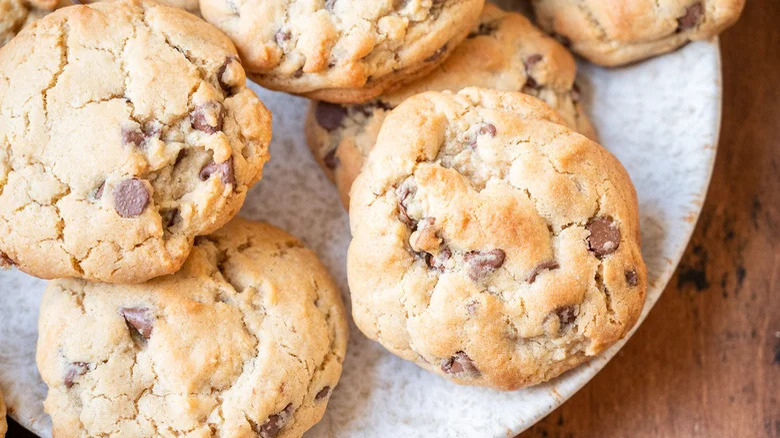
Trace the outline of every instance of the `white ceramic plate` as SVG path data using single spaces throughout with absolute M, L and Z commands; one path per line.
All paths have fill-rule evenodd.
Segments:
M 632 177 L 639 196 L 644 256 L 648 267 L 649 291 L 641 322 L 662 293 L 689 240 L 705 196 L 715 156 L 720 118 L 721 84 L 718 43 L 714 41 L 690 44 L 682 50 L 619 70 L 607 70 L 587 65 L 581 66 L 580 85 L 603 144 L 620 158 Z M 500 392 L 479 388 L 458 386 L 391 355 L 365 337 L 353 326 L 343 375 L 321 423 L 308 433 L 306 437 L 499 437 L 516 435 L 556 408 L 594 376 L 621 347 L 624 341 L 583 365 L 548 384 L 512 392 Z M 349 240 L 347 217 L 341 207 L 336 192 L 315 163 L 305 145 L 302 130 L 306 100 L 255 88 L 274 115 L 272 158 L 259 185 L 252 190 L 242 213 L 247 217 L 266 220 L 297 235 L 319 254 L 341 287 L 348 303 L 344 260 Z M 0 387 L 5 393 L 12 417 L 41 436 L 50 436 L 50 420 L 41 407 L 47 391 L 36 370 L 35 355 L 37 312 L 44 282 L 14 271 L 0 272 Z

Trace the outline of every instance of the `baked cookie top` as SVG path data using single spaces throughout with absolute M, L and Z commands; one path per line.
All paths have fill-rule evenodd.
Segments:
M 737 21 L 746 0 L 637 0 L 618 2 L 607 0 L 533 0 L 538 21 L 543 28 L 556 34 L 577 53 L 598 64 L 610 66 L 620 65 L 643 59 L 673 50 L 692 40 L 707 39 L 717 35 Z
M 429 91 L 409 98 L 386 117 L 375 147 L 351 190 L 350 223 L 353 239 L 348 250 L 348 273 L 355 323 L 365 334 L 398 355 L 458 383 L 513 389 L 550 379 L 612 345 L 632 327 L 640 314 L 646 294 L 646 271 L 641 255 L 636 195 L 627 173 L 617 159 L 596 143 L 565 126 L 561 117 L 539 99 L 520 93 L 466 87 L 456 94 Z
M 271 134 L 271 116 L 255 94 L 245 86 L 245 76 L 232 43 L 214 27 L 183 11 L 144 1 L 121 1 L 60 9 L 35 23 L 0 50 L 0 252 L 6 264 L 12 263 L 27 273 L 45 278 L 75 277 L 108 282 L 139 282 L 176 271 L 186 259 L 195 236 L 207 234 L 223 225 L 240 209 L 248 189 L 260 178 Z
M 0 0 L 0 48 L 7 43 L 20 31 L 34 21 L 44 16 L 56 7 L 63 7 L 71 4 L 68 0 L 62 0 L 54 3 L 48 0 L 24 1 L 26 0 Z
M 230 36 L 236 44 L 251 78 L 266 87 L 335 102 L 361 102 L 376 96 L 393 86 L 425 74 L 446 58 L 447 54 L 459 44 L 478 19 L 484 0 L 274 0 L 236 2 L 231 0 L 201 0 L 202 15 Z
M 346 316 L 339 292 L 315 254 L 294 237 L 270 225 L 237 218 L 209 237 L 200 237 L 180 272 L 138 285 L 113 285 L 74 280 L 52 280 L 46 290 L 41 307 L 37 360 L 41 376 L 50 388 L 44 407 L 52 418 L 55 437 L 108 436 L 299 437 L 320 419 L 340 375 L 347 342 Z
M 579 91 L 575 83 L 576 65 L 570 53 L 556 41 L 539 30 L 521 14 L 504 11 L 489 2 L 485 7 L 478 23 L 465 40 L 453 51 L 452 55 L 427 76 L 364 104 L 344 106 L 322 102 L 314 102 L 310 105 L 305 127 L 307 142 L 315 157 L 337 187 L 344 205 L 348 206 L 350 188 L 366 157 L 374 145 L 378 133 L 386 114 L 408 97 L 424 91 L 456 90 L 471 86 L 523 92 L 539 97 L 556 110 L 569 126 L 594 139 L 595 134 L 580 102 Z

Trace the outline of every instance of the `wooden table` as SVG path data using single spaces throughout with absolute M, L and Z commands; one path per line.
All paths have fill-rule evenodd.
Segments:
M 724 79 L 724 111 L 721 137 L 713 180 L 696 231 L 675 276 L 641 328 L 609 365 L 567 403 L 518 438 L 640 437 L 780 437 L 780 302 L 777 296 L 780 292 L 780 0 L 749 0 L 740 22 L 722 36 Z M 16 425 L 11 423 L 8 438 L 28 436 Z

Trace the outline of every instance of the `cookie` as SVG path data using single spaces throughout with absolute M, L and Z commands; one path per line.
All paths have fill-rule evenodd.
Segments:
M 199 1 L 197 0 L 157 0 L 160 4 L 171 7 L 183 9 L 195 15 L 200 16 Z M 86 4 L 94 3 L 100 1 L 115 1 L 113 0 L 82 0 L 81 3 Z
M 353 237 L 348 252 L 348 275 L 354 319 L 360 330 L 395 354 L 455 382 L 509 390 L 546 381 L 600 353 L 626 334 L 637 320 L 645 300 L 647 273 L 641 256 L 636 194 L 627 173 L 617 159 L 596 143 L 565 126 L 563 119 L 542 101 L 521 93 L 467 87 L 456 94 L 429 91 L 409 98 L 386 117 L 375 147 L 353 186 L 349 221 Z
M 232 43 L 220 31 L 186 12 L 145 1 L 125 1 L 64 8 L 42 18 L 0 50 L 0 130 L 3 139 L 0 151 L 0 254 L 5 264 L 14 264 L 26 273 L 45 278 L 71 277 L 114 283 L 135 283 L 177 271 L 188 255 L 195 236 L 208 234 L 230 220 L 241 207 L 248 189 L 260 179 L 271 134 L 271 115 L 254 93 L 245 86 L 245 76 Z
M 269 0 L 238 4 L 230 0 L 202 0 L 200 6 L 204 18 L 222 29 L 235 42 L 250 78 L 265 87 L 332 102 L 359 103 L 370 99 L 393 87 L 425 75 L 439 64 L 466 36 L 478 18 L 485 0 Z
M 2 394 L 0 390 L 0 438 L 4 437 L 7 431 L 6 408 Z
M 49 389 L 44 408 L 52 417 L 54 437 L 103 436 L 298 437 L 320 420 L 339 378 L 347 342 L 346 316 L 338 289 L 313 252 L 305 248 L 300 240 L 270 225 L 237 218 L 222 229 L 206 237 L 200 237 L 181 271 L 140 285 L 112 285 L 69 279 L 50 282 L 42 299 L 37 356 L 38 368 Z
M 0 48 L 7 43 L 22 29 L 26 27 L 34 21 L 42 17 L 55 8 L 70 5 L 70 1 L 62 0 L 59 4 L 41 0 L 36 1 L 14 0 L 0 0 Z
M 464 42 L 453 51 L 452 55 L 429 75 L 397 90 L 361 105 L 342 106 L 323 102 L 311 102 L 305 124 L 307 143 L 315 157 L 328 176 L 337 186 L 343 204 L 348 208 L 350 188 L 366 157 L 374 145 L 379 130 L 386 115 L 408 97 L 423 91 L 457 90 L 469 86 L 477 86 L 512 91 L 521 91 L 539 97 L 559 112 L 569 126 L 592 138 L 596 136 L 580 102 L 579 90 L 575 84 L 576 66 L 574 59 L 561 45 L 535 27 L 521 14 L 503 11 L 498 7 L 487 3 L 480 20 Z
M 640 60 L 671 51 L 693 40 L 704 40 L 714 37 L 736 22 L 745 4 L 745 0 L 635 0 L 616 3 L 610 0 L 533 0 L 538 22 L 544 29 L 555 34 L 574 51 L 593 62 L 604 66 L 617 66 Z

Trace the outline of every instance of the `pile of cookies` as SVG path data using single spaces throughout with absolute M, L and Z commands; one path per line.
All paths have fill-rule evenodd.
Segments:
M 605 0 L 534 0 L 540 30 L 524 16 L 478 0 L 267 0 L 239 3 L 228 0 L 177 1 L 125 0 L 73 6 L 0 0 L 0 115 L 0 262 L 49 281 L 41 306 L 37 362 L 49 392 L 45 403 L 56 436 L 300 436 L 320 420 L 340 376 L 347 346 L 347 317 L 338 289 L 315 254 L 294 237 L 270 225 L 237 217 L 249 190 L 261 179 L 271 137 L 271 114 L 246 83 L 248 78 L 265 87 L 312 98 L 304 130 L 311 152 L 336 185 L 349 215 L 352 236 L 347 265 L 353 319 L 360 331 L 395 354 L 456 383 L 511 390 L 549 380 L 596 355 L 624 336 L 637 321 L 645 299 L 648 275 L 641 255 L 637 196 L 622 164 L 599 144 L 581 102 L 574 59 L 567 47 L 596 63 L 615 66 L 672 50 L 688 41 L 713 36 L 735 21 L 745 1 L 643 0 L 617 7 Z

